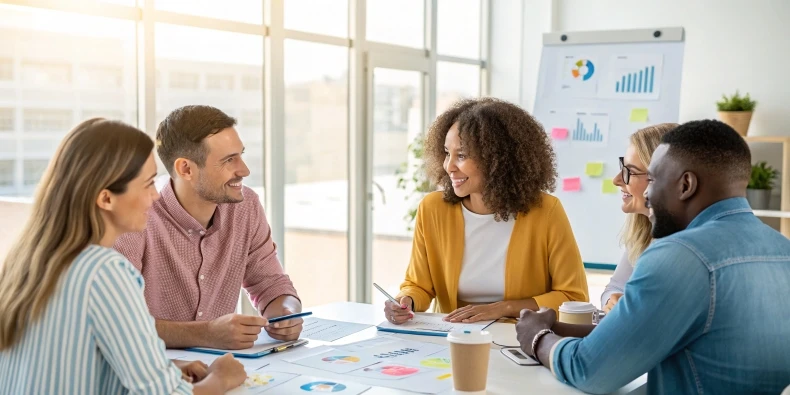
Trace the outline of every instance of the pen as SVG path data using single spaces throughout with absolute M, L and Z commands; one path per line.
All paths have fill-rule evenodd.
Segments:
M 295 318 L 298 318 L 306 316 L 312 315 L 312 312 L 301 312 L 303 313 L 299 313 L 281 316 L 268 319 L 269 324 L 270 323 L 275 323 L 277 322 Z
M 403 307 L 400 302 L 396 300 L 381 287 L 374 282 L 373 284 L 375 288 L 376 288 L 382 293 L 392 302 L 399 306 Z

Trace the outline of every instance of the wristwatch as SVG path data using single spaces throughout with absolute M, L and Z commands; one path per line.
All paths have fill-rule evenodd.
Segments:
M 539 360 L 539 359 L 537 351 L 537 346 L 539 342 L 542 337 L 549 333 L 554 333 L 552 330 L 548 329 L 543 329 L 537 333 L 533 339 L 531 348 L 533 355 L 534 359 L 542 364 L 544 363 Z

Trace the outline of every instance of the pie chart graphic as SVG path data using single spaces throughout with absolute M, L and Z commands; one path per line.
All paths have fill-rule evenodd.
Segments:
M 323 393 L 340 392 L 346 390 L 347 387 L 343 384 L 339 383 L 324 381 L 320 381 L 318 382 L 311 382 L 300 386 L 300 389 L 307 392 L 316 392 Z
M 594 71 L 594 65 L 591 61 L 582 59 L 582 60 L 577 61 L 571 71 L 573 77 L 577 79 L 580 78 L 584 81 L 588 80 L 593 77 Z
M 329 356 L 321 359 L 322 361 L 335 364 L 345 364 L 356 363 L 360 361 L 360 358 L 353 356 Z

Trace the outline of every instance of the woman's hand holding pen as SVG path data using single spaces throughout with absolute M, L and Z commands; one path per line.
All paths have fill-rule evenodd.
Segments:
M 400 304 L 396 304 L 389 300 L 385 301 L 385 307 L 384 311 L 386 319 L 393 324 L 400 325 L 413 318 L 414 314 L 412 311 L 413 301 L 411 297 L 405 296 L 400 298 Z

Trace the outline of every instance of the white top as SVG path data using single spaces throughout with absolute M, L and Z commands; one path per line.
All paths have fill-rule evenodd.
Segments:
M 462 205 L 464 221 L 465 244 L 458 290 L 458 300 L 470 303 L 490 303 L 504 300 L 505 272 L 505 260 L 515 220 L 512 218 L 507 221 L 494 221 L 494 214 L 480 215 L 472 212 Z
M 601 296 L 601 308 L 604 307 L 613 293 L 624 293 L 624 287 L 632 275 L 634 268 L 628 258 L 628 250 L 626 250 L 623 255 L 614 272 L 614 273 Z

